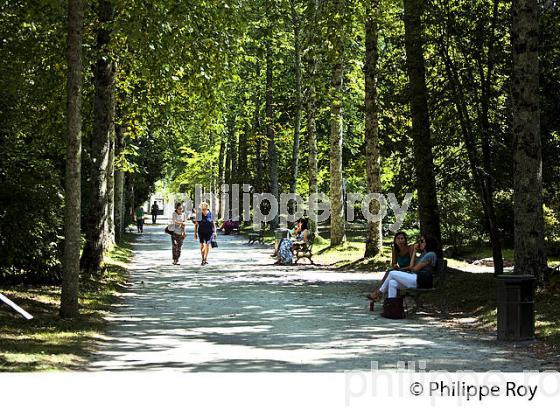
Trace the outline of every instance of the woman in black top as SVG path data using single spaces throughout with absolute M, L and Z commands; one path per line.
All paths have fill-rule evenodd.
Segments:
M 195 221 L 195 228 L 194 239 L 199 239 L 201 246 L 201 254 L 202 260 L 201 265 L 206 265 L 212 239 L 215 239 L 216 233 L 216 229 L 212 214 L 209 209 L 209 205 L 204 201 L 201 205 L 201 213 Z

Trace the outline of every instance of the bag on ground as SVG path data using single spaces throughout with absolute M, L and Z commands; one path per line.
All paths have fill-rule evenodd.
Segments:
M 402 319 L 406 316 L 404 308 L 403 299 L 402 297 L 396 297 L 394 298 L 387 298 L 384 300 L 381 312 L 381 316 L 391 319 Z

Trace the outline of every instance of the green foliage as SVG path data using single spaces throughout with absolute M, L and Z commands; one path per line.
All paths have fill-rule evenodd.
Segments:
M 170 189 L 190 193 L 195 183 L 216 187 L 228 153 L 233 154 L 231 143 L 220 157 L 220 142 L 247 141 L 247 169 L 243 171 L 242 180 L 266 189 L 269 182 L 264 113 L 265 89 L 265 43 L 270 37 L 273 63 L 274 126 L 278 156 L 280 191 L 286 191 L 290 180 L 295 111 L 294 29 L 288 0 L 213 0 L 197 2 L 114 0 L 116 11 L 109 53 L 116 62 L 116 122 L 124 132 L 126 145 L 115 166 L 127 173 L 127 187 L 134 186 L 134 203 L 146 201 L 159 179 Z M 3 157 L 0 166 L 2 213 L 0 236 L 2 251 L 0 268 L 4 275 L 37 275 L 56 280 L 62 239 L 63 182 L 65 147 L 65 71 L 66 11 L 64 1 L 34 2 L 9 1 L 0 4 L 0 64 L 0 146 Z M 494 0 L 429 0 L 424 17 L 424 48 L 437 187 L 445 242 L 455 245 L 488 241 L 482 209 L 467 155 L 454 95 L 442 53 L 446 50 L 459 73 L 460 91 L 479 151 L 483 132 L 481 123 L 482 89 L 490 73 L 488 106 L 490 165 L 498 224 L 505 245 L 513 243 L 512 209 L 512 144 L 510 88 L 510 3 L 499 1 L 495 22 L 493 15 Z M 314 18 L 314 1 L 294 0 L 301 24 L 304 106 L 308 99 L 310 57 L 316 58 L 318 190 L 329 192 L 329 163 L 330 101 L 339 97 L 344 114 L 343 170 L 349 192 L 366 192 L 364 125 L 364 4 L 355 0 L 343 1 L 344 9 L 337 10 L 335 2 L 322 1 Z M 378 90 L 382 191 L 395 193 L 400 200 L 406 192 L 415 192 L 416 171 L 412 146 L 401 2 L 380 1 Z M 556 114 L 560 101 L 560 14 L 556 5 L 542 3 L 541 18 L 541 127 L 543 138 L 543 172 L 547 238 L 557 240 L 560 203 L 560 117 Z M 96 60 L 95 35 L 99 22 L 89 2 L 85 14 L 83 72 L 83 187 L 87 190 L 94 90 L 90 65 Z M 300 137 L 298 193 L 308 195 L 309 149 L 306 136 L 307 125 L 304 111 Z M 331 72 L 339 41 L 344 47 L 344 88 L 341 96 L 330 96 Z M 416 198 L 405 221 L 404 227 L 417 230 Z M 257 146 L 264 169 L 258 174 Z
M 62 225 L 63 197 L 61 192 L 65 148 L 63 136 L 65 100 L 64 85 L 64 39 L 61 35 L 64 28 L 64 7 L 56 2 L 43 3 L 3 2 L 0 6 L 0 61 L 0 118 L 0 238 L 0 281 L 23 281 L 56 282 L 60 276 L 60 257 L 62 245 Z

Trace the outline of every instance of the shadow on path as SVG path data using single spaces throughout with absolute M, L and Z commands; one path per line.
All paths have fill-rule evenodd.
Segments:
M 198 244 L 192 240 L 192 231 L 187 234 L 180 266 L 171 266 L 170 241 L 161 226 L 148 226 L 134 246 L 135 254 L 131 267 L 129 291 L 122 294 L 122 303 L 110 317 L 109 334 L 99 342 L 99 347 L 89 366 L 89 370 L 131 370 L 176 368 L 188 371 L 295 371 L 316 372 L 370 369 L 372 360 L 380 368 L 396 368 L 399 361 L 412 361 L 416 367 L 421 360 L 427 370 L 519 371 L 539 368 L 539 362 L 528 356 L 512 352 L 492 339 L 476 340 L 459 332 L 452 332 L 420 318 L 392 321 L 380 317 L 378 312 L 369 312 L 364 296 L 381 274 L 341 273 L 308 266 L 297 268 L 272 265 L 273 260 L 263 248 L 247 246 L 243 236 L 219 237 L 219 249 L 212 250 L 207 266 L 199 266 Z

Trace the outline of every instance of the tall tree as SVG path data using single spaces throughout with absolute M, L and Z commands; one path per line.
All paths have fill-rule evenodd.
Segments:
M 98 54 L 93 70 L 95 87 L 93 131 L 91 141 L 91 182 L 89 207 L 86 230 L 86 241 L 81 262 L 82 269 L 92 274 L 100 270 L 106 243 L 105 231 L 108 207 L 107 183 L 108 177 L 110 148 L 114 114 L 114 88 L 115 66 L 110 51 L 110 45 L 112 32 L 111 25 L 114 15 L 114 5 L 112 0 L 100 0 L 97 4 L 97 16 L 98 20 L 96 50 Z
M 290 184 L 290 193 L 297 193 L 297 183 L 299 160 L 300 152 L 299 152 L 302 109 L 302 78 L 301 61 L 300 16 L 297 9 L 296 0 L 290 0 L 292 26 L 294 33 L 294 62 L 295 80 L 296 104 L 294 118 L 294 131 L 292 151 L 292 164 Z
M 317 20 L 319 8 L 319 0 L 309 0 L 307 6 L 309 18 L 309 23 L 307 27 L 309 31 L 306 58 L 307 77 L 306 84 L 306 107 L 307 135 L 309 163 L 308 165 L 309 171 L 308 177 L 309 189 L 309 195 L 317 195 L 318 191 L 318 173 L 317 150 L 317 136 L 316 123 L 317 107 L 316 83 L 317 65 L 316 46 L 316 34 Z M 316 234 L 318 233 L 318 226 L 315 220 L 309 219 L 309 229 Z
M 226 146 L 225 139 L 222 132 L 220 134 L 220 141 L 218 163 L 218 193 L 219 197 L 218 206 L 218 215 L 221 215 L 222 220 L 226 220 L 226 215 L 224 215 L 225 205 L 225 196 L 223 191 L 223 187 L 226 181 L 225 176 L 224 158 Z
M 539 23 L 537 0 L 514 0 L 512 7 L 513 21 L 511 35 L 513 58 L 512 94 L 513 116 L 514 160 L 514 230 L 515 252 L 515 272 L 534 275 L 540 284 L 544 283 L 547 265 L 544 247 L 544 232 L 542 186 L 542 158 L 540 128 L 539 89 L 538 31 Z
M 495 33 L 499 0 L 494 0 L 489 33 L 486 37 L 483 33 L 476 34 L 476 51 L 473 59 L 476 63 L 480 78 L 480 84 L 476 93 L 481 95 L 477 106 L 480 140 L 480 144 L 477 140 L 476 125 L 473 121 L 469 110 L 468 99 L 465 95 L 467 89 L 461 76 L 460 71 L 467 72 L 466 76 L 471 82 L 474 76 L 470 65 L 465 69 L 460 70 L 450 51 L 450 30 L 448 26 L 452 26 L 453 21 L 447 21 L 439 39 L 437 40 L 439 52 L 443 60 L 463 138 L 474 184 L 480 196 L 493 253 L 494 269 L 496 275 L 503 273 L 503 262 L 500 238 L 494 203 L 493 174 L 491 159 L 490 141 L 491 123 L 489 117 L 490 102 L 493 94 L 492 84 L 495 62 Z M 487 42 L 486 62 L 483 61 L 485 45 Z M 482 146 L 482 154 L 478 147 Z M 487 41 L 483 40 L 488 37 Z
M 428 108 L 428 98 L 425 77 L 425 66 L 422 45 L 422 28 L 421 19 L 424 9 L 424 0 L 404 0 L 404 16 L 406 63 L 409 79 L 409 92 L 410 108 L 412 119 L 412 134 L 414 150 L 414 160 L 416 171 L 416 185 L 418 193 L 418 210 L 421 230 L 441 242 L 440 220 L 437 200 L 431 139 L 430 132 L 430 122 Z
M 342 112 L 343 94 L 344 66 L 344 37 L 345 33 L 344 20 L 344 16 L 346 12 L 346 0 L 335 0 L 333 6 L 333 21 L 331 29 L 331 34 L 333 46 L 333 57 L 331 79 L 332 83 L 330 101 L 330 198 L 331 212 L 330 243 L 332 247 L 342 243 L 346 240 L 345 233 L 345 225 L 343 203 L 342 145 L 343 145 L 343 116 Z
M 275 121 L 273 105 L 273 52 L 272 48 L 273 34 L 272 9 L 271 0 L 266 0 L 266 14 L 267 24 L 266 47 L 266 132 L 268 143 L 268 154 L 270 178 L 270 184 L 271 194 L 276 198 L 277 204 L 279 201 L 279 186 L 277 153 L 275 139 Z M 279 225 L 279 216 L 277 213 L 271 221 L 271 228 L 277 228 Z
M 104 248 L 106 249 L 111 245 L 115 243 L 115 164 L 115 128 L 114 121 L 111 125 L 110 136 L 108 161 L 107 172 L 107 208 L 106 212 L 107 216 L 104 231 L 104 242 L 105 240 Z
M 366 49 L 364 70 L 365 74 L 365 127 L 367 184 L 369 193 L 376 193 L 381 191 L 380 168 L 379 136 L 377 91 L 377 69 L 378 53 L 377 44 L 378 40 L 379 0 L 366 0 L 365 40 Z M 371 257 L 378 254 L 382 246 L 382 221 L 369 221 L 366 240 L 365 257 Z M 375 215 L 379 213 L 379 201 L 370 201 L 370 212 Z
M 125 141 L 123 127 L 120 123 L 115 126 L 115 158 L 117 163 L 115 165 L 115 195 L 114 193 L 115 201 L 115 239 L 117 243 L 121 242 L 123 231 L 124 233 L 125 207 L 125 184 L 125 174 L 123 169 L 118 164 L 119 160 L 121 157 L 125 148 Z
M 80 247 L 81 243 L 80 226 L 81 204 L 81 127 L 82 123 L 81 114 L 82 66 L 81 60 L 82 54 L 83 4 L 81 0 L 69 0 L 68 5 L 67 74 L 67 147 L 65 193 L 64 230 L 65 234 L 63 268 L 63 278 L 60 311 L 61 317 L 76 317 L 79 313 L 78 301 L 80 264 Z

